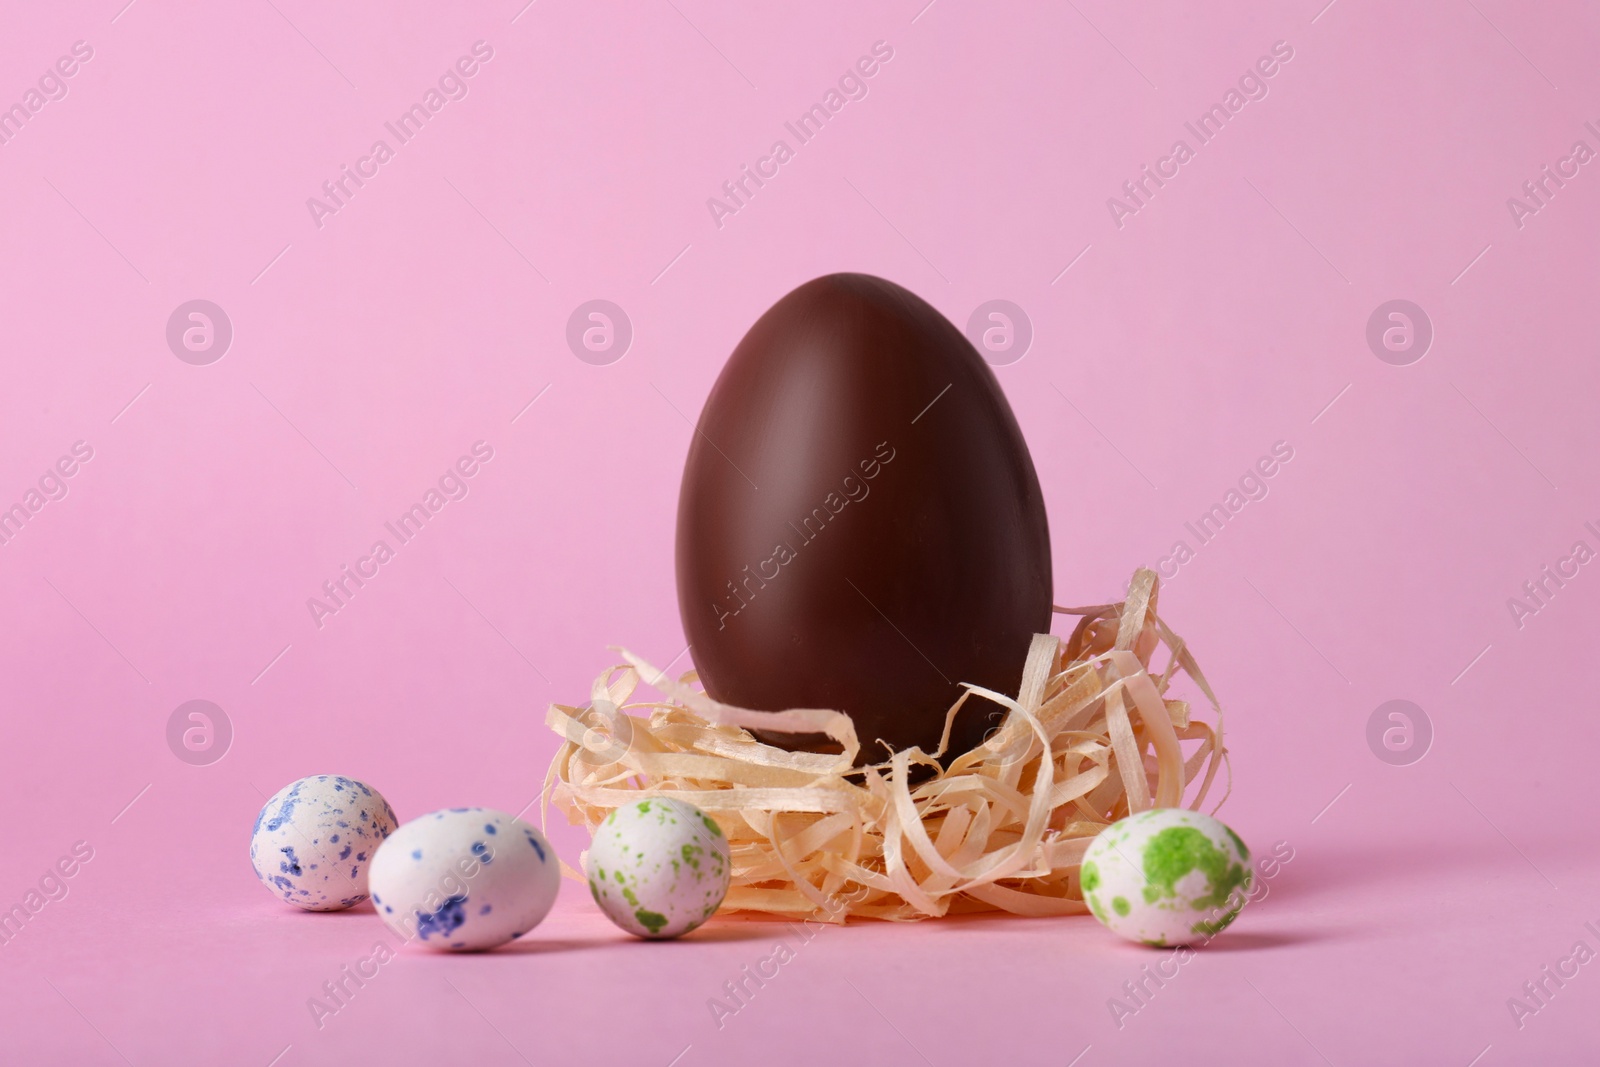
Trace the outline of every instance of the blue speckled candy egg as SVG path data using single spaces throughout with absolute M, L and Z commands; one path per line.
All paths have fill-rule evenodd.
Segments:
M 349 909 L 367 898 L 370 859 L 398 822 L 388 802 L 375 790 L 358 780 L 336 775 L 316 775 L 292 782 L 267 801 L 256 819 L 250 845 L 250 858 L 260 881 L 286 902 L 313 912 Z
M 1102 830 L 1087 849 L 1079 872 L 1083 894 L 1093 914 L 1112 931 L 1128 939 L 1155 946 L 1190 945 L 1208 940 L 1230 924 L 1246 903 L 1252 880 L 1250 855 L 1243 841 L 1227 825 L 1204 813 L 1182 809 L 1151 809 L 1121 820 Z
M 653 797 L 614 809 L 597 830 L 584 862 L 592 896 L 609 918 L 624 930 L 644 938 L 672 938 L 697 928 L 717 910 L 728 891 L 731 875 L 728 842 L 717 824 L 699 808 L 677 799 Z
M 404 824 L 387 839 L 374 857 L 370 878 L 374 905 L 387 925 L 403 938 L 437 949 L 472 950 L 491 948 L 515 939 L 542 921 L 555 901 L 559 886 L 559 861 L 539 829 L 502 812 L 474 806 L 434 812 Z

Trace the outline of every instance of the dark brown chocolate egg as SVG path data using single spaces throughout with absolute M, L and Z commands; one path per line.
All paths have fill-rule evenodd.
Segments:
M 995 376 L 962 333 L 929 304 L 898 285 L 868 274 L 834 274 L 808 282 L 785 296 L 758 320 L 733 352 L 705 403 L 686 461 L 678 514 L 676 568 L 682 621 L 704 686 L 715 699 L 752 709 L 832 708 L 852 715 L 868 763 L 913 744 L 932 753 L 963 681 L 1015 695 L 1032 634 L 1047 631 L 1051 620 L 1051 558 L 1045 506 L 1028 448 Z M 1004 713 L 996 704 L 973 698 L 956 720 L 949 754 L 973 748 Z

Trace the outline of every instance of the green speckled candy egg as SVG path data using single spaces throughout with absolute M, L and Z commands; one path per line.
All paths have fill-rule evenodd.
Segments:
M 1103 830 L 1087 848 L 1080 872 L 1084 897 L 1094 915 L 1112 931 L 1128 939 L 1155 946 L 1180 945 L 1206 941 L 1231 923 L 1246 901 L 1252 878 L 1248 848 L 1230 828 L 1211 816 L 1184 809 L 1154 809 L 1125 818 Z
M 729 845 L 717 824 L 699 808 L 679 800 L 653 797 L 615 809 L 598 828 L 584 863 L 592 895 L 609 918 L 624 930 L 644 938 L 674 938 L 698 927 L 717 910 L 728 890 L 730 879 Z

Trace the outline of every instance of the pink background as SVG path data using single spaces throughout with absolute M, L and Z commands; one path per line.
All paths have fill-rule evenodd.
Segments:
M 0 506 L 16 502 L 79 439 L 95 454 L 9 544 L 1 545 L 0 907 L 10 908 L 79 840 L 95 855 L 0 953 L 0 1027 L 8 1061 L 45 1063 L 822 1062 L 841 1041 L 853 1057 L 940 1064 L 1205 1062 L 1427 1064 L 1593 1062 L 1600 965 L 1587 966 L 1519 1029 L 1505 1002 L 1600 923 L 1591 782 L 1599 733 L 1589 681 L 1600 581 L 1587 566 L 1519 629 L 1505 602 L 1600 522 L 1593 317 L 1600 179 L 1590 163 L 1519 229 L 1505 202 L 1600 120 L 1599 17 L 1577 2 L 1527 9 L 1504 0 L 1159 6 L 881 2 L 753 8 L 716 0 L 347 5 L 103 0 L 13 10 L 0 34 L 0 104 L 17 100 L 78 39 L 95 54 L 0 152 Z M 580 702 L 619 642 L 662 664 L 683 650 L 672 574 L 672 521 L 690 426 L 725 356 L 759 313 L 798 282 L 834 270 L 872 271 L 917 291 L 959 324 L 990 298 L 1024 307 L 1036 335 L 1024 359 L 999 369 L 1050 500 L 1058 602 L 1111 600 L 1137 564 L 1156 564 L 1277 440 L 1295 459 L 1164 587 L 1163 613 L 1191 642 L 1226 704 L 1236 788 L 1222 814 L 1261 853 L 1286 840 L 1296 852 L 1265 898 L 1118 1029 L 1106 1004 L 1155 957 L 1082 920 L 991 919 L 827 930 L 720 1031 L 705 1004 L 783 931 L 722 920 L 680 944 L 632 944 L 570 883 L 550 920 L 508 951 L 462 959 L 404 953 L 319 1030 L 305 1003 L 379 937 L 372 913 L 293 914 L 256 886 L 245 843 L 262 797 L 302 774 L 343 772 L 381 788 L 403 819 L 452 803 L 524 809 L 557 743 L 541 722 L 548 701 Z M 319 630 L 305 604 L 479 439 L 495 457 L 427 528 Z M 705 203 L 881 39 L 895 52 L 855 100 L 720 229 Z M 320 229 L 305 205 L 480 38 L 495 50 L 467 87 Z M 1280 41 L 1294 52 L 1255 100 L 1120 229 L 1106 205 Z M 235 327 L 231 349 L 209 367 L 177 360 L 163 336 L 172 309 L 196 297 L 219 303 Z M 1437 335 L 1421 362 L 1392 367 L 1367 348 L 1367 316 L 1395 297 L 1424 307 Z M 219 703 L 236 731 L 225 759 L 191 767 L 167 749 L 167 717 L 191 698 Z M 1425 760 L 1391 767 L 1367 748 L 1367 717 L 1397 697 L 1422 706 L 1436 734 Z M 625 308 L 635 339 L 619 363 L 593 367 L 567 349 L 567 316 L 595 297 Z M 561 824 L 552 840 L 574 862 L 583 836 Z

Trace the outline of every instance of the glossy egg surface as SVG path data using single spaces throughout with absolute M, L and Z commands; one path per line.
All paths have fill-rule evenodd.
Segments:
M 1014 695 L 1033 633 L 1048 631 L 1051 618 L 1051 557 L 1045 506 L 1026 443 L 993 372 L 959 330 L 927 302 L 892 282 L 864 274 L 835 274 L 808 282 L 781 299 L 755 323 L 734 351 L 709 395 L 691 444 L 680 493 L 676 563 L 681 616 L 701 680 L 713 698 L 759 711 L 808 706 L 844 710 L 854 719 L 866 763 L 915 744 L 932 753 L 963 681 Z M 972 699 L 955 723 L 951 754 L 974 746 L 1003 715 L 996 704 Z

